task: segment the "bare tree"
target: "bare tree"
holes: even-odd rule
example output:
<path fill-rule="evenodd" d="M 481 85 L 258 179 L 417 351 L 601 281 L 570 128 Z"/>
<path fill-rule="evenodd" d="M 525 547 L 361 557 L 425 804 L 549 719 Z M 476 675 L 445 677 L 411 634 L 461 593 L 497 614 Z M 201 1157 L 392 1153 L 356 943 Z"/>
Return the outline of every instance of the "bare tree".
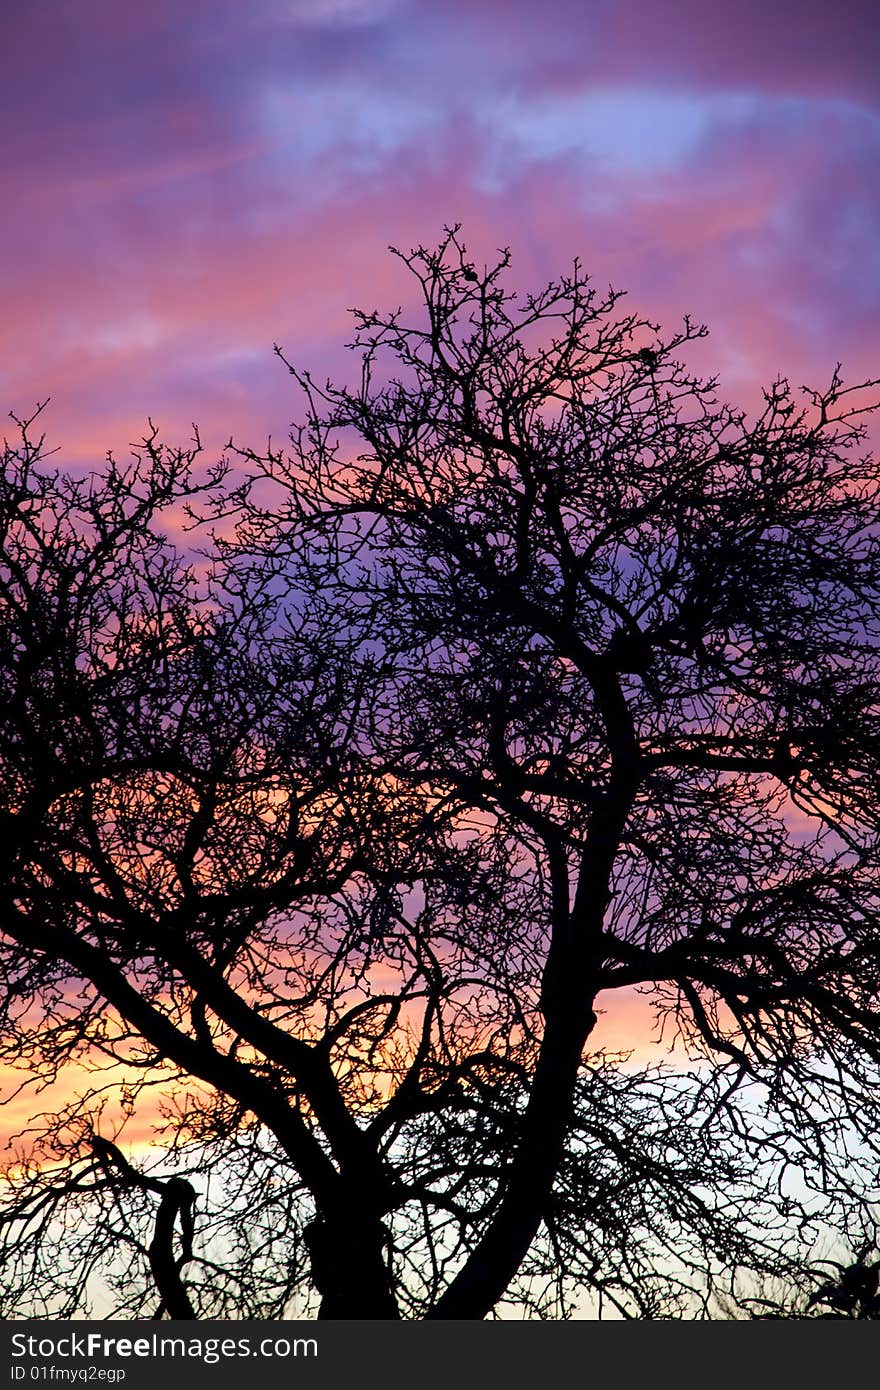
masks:
<path fill-rule="evenodd" d="M 49 483 L 29 442 L 6 457 L 12 476 L 37 476 L 38 520 L 10 500 L 13 563 L 2 580 L 12 639 L 2 754 L 19 849 L 4 880 L 10 1030 L 53 1069 L 101 1051 L 142 1073 L 128 1091 L 131 1110 L 157 1090 L 166 1095 L 166 1155 L 135 1163 L 102 1121 L 95 1087 L 47 1126 L 42 1149 L 10 1171 L 9 1257 L 20 1306 L 42 1289 L 72 1312 L 101 1261 L 124 1310 L 206 1315 L 234 1307 L 276 1316 L 309 1284 L 324 1316 L 480 1318 L 508 1299 L 531 1316 L 567 1316 L 579 1306 L 642 1317 L 705 1315 L 755 1294 L 754 1278 L 792 1275 L 819 1229 L 875 1244 L 878 1024 L 878 492 L 875 465 L 860 451 L 874 383 L 798 392 L 774 382 L 756 420 L 723 404 L 684 361 L 705 331 L 688 322 L 671 338 L 594 288 L 579 269 L 520 302 L 507 288 L 507 256 L 479 271 L 452 230 L 439 248 L 402 256 L 423 294 L 423 321 L 359 312 L 360 387 L 321 386 L 292 366 L 306 406 L 289 451 L 240 455 L 245 481 L 216 472 L 195 495 L 189 455 L 167 456 L 150 436 L 134 484 L 113 469 L 100 484 Z M 690 1064 L 645 1070 L 589 1050 L 598 1010 L 616 989 L 645 991 Z M 225 518 L 199 576 L 157 536 L 153 516 L 178 505 Z M 63 1211 L 70 1256 L 46 1269 Z M 137 1270 L 113 1271 L 112 1244 L 126 1239 Z M 68 550 L 45 542 L 59 511 Z M 52 636 L 34 646 L 35 613 Z M 68 1213 L 90 1211 L 89 1235 Z"/>

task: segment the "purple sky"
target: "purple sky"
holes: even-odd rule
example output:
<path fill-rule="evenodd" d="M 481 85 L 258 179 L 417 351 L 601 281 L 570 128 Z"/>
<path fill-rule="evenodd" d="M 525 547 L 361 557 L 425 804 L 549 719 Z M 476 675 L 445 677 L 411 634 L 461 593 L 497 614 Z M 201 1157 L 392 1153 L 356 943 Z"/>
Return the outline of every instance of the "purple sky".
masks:
<path fill-rule="evenodd" d="M 65 456 L 86 462 L 137 437 L 150 413 L 170 442 L 184 439 L 194 418 L 213 449 L 231 434 L 254 445 L 284 433 L 295 408 L 287 377 L 270 352 L 274 340 L 303 366 L 345 374 L 346 307 L 396 305 L 408 290 L 385 245 L 438 241 L 444 222 L 459 221 L 478 259 L 509 243 L 515 280 L 532 288 L 579 256 L 599 281 L 630 290 L 633 306 L 672 324 L 686 311 L 713 327 L 702 360 L 721 371 L 724 395 L 750 398 L 756 383 L 784 370 L 794 381 L 822 381 L 838 357 L 848 378 L 880 373 L 880 23 L 874 3 L 768 0 L 360 0 L 29 0 L 4 6 L 0 26 L 3 184 L 0 403 L 20 413 L 51 394 L 47 428 Z"/>

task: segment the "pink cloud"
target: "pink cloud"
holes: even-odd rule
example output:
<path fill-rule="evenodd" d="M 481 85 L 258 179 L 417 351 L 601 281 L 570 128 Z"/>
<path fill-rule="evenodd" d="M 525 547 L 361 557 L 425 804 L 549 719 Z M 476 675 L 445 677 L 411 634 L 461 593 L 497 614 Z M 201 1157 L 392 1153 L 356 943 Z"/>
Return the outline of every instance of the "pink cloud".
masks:
<path fill-rule="evenodd" d="M 671 325 L 687 311 L 714 330 L 697 359 L 706 371 L 720 370 L 723 393 L 750 403 L 760 383 L 782 371 L 796 380 L 822 381 L 840 356 L 851 379 L 876 372 L 876 315 L 880 306 L 879 203 L 874 180 L 880 133 L 864 80 L 877 45 L 869 6 L 850 2 L 832 16 L 817 5 L 742 6 L 724 14 L 687 0 L 671 9 L 632 0 L 613 6 L 554 0 L 540 11 L 525 3 L 336 4 L 324 9 L 271 0 L 243 9 L 229 0 L 181 8 L 163 0 L 143 11 L 100 2 L 88 24 L 75 7 L 52 0 L 53 23 L 37 25 L 31 8 L 15 11 L 1 97 L 16 119 L 6 153 L 11 212 L 0 225 L 0 250 L 9 273 L 0 305 L 0 397 L 19 413 L 50 394 L 49 429 L 68 457 L 84 462 L 138 438 L 150 414 L 170 439 L 186 438 L 196 419 L 211 450 L 233 435 L 252 443 L 283 435 L 294 409 L 288 380 L 270 354 L 273 341 L 316 372 L 349 373 L 347 306 L 396 304 L 411 290 L 385 245 L 437 240 L 444 222 L 459 220 L 481 260 L 510 243 L 516 281 L 531 288 L 579 255 L 598 280 L 630 290 L 632 305 Z"/>

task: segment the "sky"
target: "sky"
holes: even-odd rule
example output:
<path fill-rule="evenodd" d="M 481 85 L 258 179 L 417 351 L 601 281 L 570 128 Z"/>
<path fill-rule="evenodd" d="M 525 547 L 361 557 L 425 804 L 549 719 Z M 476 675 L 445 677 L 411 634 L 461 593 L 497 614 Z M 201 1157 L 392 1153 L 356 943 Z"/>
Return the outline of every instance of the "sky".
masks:
<path fill-rule="evenodd" d="M 774 375 L 821 386 L 839 359 L 849 382 L 880 374 L 880 23 L 868 0 L 727 0 L 148 0 L 28 0 L 0 6 L 0 167 L 0 411 L 24 415 L 49 396 L 45 427 L 61 458 L 86 468 L 142 436 L 149 416 L 169 443 L 184 443 L 195 420 L 210 454 L 229 438 L 254 447 L 284 436 L 296 408 L 289 377 L 272 352 L 273 342 L 312 373 L 352 379 L 349 307 L 390 307 L 406 301 L 411 287 L 386 245 L 436 244 L 445 224 L 459 222 L 475 260 L 491 261 L 498 246 L 511 247 L 513 282 L 532 290 L 579 258 L 598 283 L 629 291 L 632 308 L 673 327 L 686 312 L 713 330 L 695 362 L 721 375 L 721 395 L 749 402 Z M 614 1047 L 651 1032 L 645 1009 L 635 997 L 602 1024 L 601 1040 Z"/>
<path fill-rule="evenodd" d="M 411 294 L 403 271 L 384 248 L 438 242 L 445 223 L 457 222 L 478 261 L 510 245 L 513 283 L 532 290 L 579 257 L 598 282 L 629 291 L 632 307 L 673 327 L 686 311 L 713 329 L 698 363 L 721 373 L 722 395 L 749 402 L 758 383 L 778 374 L 821 385 L 839 358 L 849 380 L 880 374 L 877 331 L 880 285 L 880 28 L 874 5 L 860 0 L 730 0 L 294 0 L 30 0 L 3 6 L 0 21 L 3 215 L 0 219 L 0 408 L 22 414 L 50 396 L 45 426 L 64 457 L 86 466 L 141 436 L 149 415 L 169 443 L 184 442 L 196 420 L 210 452 L 229 437 L 253 446 L 284 436 L 296 408 L 289 377 L 271 352 L 276 341 L 299 366 L 351 379 L 348 307 L 393 307 Z"/>

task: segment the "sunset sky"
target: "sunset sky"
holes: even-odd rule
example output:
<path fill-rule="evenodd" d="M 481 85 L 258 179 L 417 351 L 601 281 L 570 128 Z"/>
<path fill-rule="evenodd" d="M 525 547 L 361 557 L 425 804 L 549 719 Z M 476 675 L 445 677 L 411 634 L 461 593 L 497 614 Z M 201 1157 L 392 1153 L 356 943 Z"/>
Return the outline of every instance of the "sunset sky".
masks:
<path fill-rule="evenodd" d="M 687 312 L 713 329 L 699 360 L 721 374 L 723 395 L 752 402 L 758 383 L 784 372 L 796 383 L 823 384 L 839 358 L 847 380 L 880 375 L 880 23 L 870 0 L 729 0 L 197 0 L 21 0 L 4 5 L 0 22 L 2 141 L 0 404 L 20 416 L 51 396 L 45 426 L 62 459 L 84 466 L 140 437 L 150 415 L 169 443 L 184 442 L 195 420 L 211 452 L 230 437 L 253 446 L 284 436 L 294 409 L 289 378 L 271 352 L 274 341 L 315 374 L 349 375 L 347 307 L 393 307 L 412 291 L 385 246 L 438 242 L 444 223 L 459 222 L 475 260 L 510 245 L 515 281 L 532 289 L 579 257 L 598 282 L 629 290 L 633 307 L 672 326 Z M 632 998 L 602 1027 L 601 1040 L 619 1047 L 647 1032 L 646 1011 Z"/>
<path fill-rule="evenodd" d="M 459 221 L 478 260 L 509 243 L 517 282 L 532 288 L 579 256 L 598 281 L 631 291 L 632 305 L 673 325 L 686 310 L 714 330 L 701 360 L 720 371 L 727 396 L 752 399 L 755 382 L 784 371 L 795 381 L 823 381 L 837 357 L 849 378 L 878 373 L 877 330 L 880 284 L 880 28 L 871 2 L 652 0 L 167 0 L 32 0 L 5 6 L 0 24 L 3 186 L 0 393 L 4 408 L 27 413 L 39 397 L 52 396 L 46 427 L 66 458 L 85 464 L 139 436 L 151 414 L 170 443 L 184 440 L 194 419 L 212 450 L 230 435 L 254 445 L 285 433 L 294 409 L 288 378 L 270 350 L 274 341 L 312 371 L 345 375 L 346 307 L 395 305 L 410 292 L 386 245 L 437 241 L 444 223 Z"/>

